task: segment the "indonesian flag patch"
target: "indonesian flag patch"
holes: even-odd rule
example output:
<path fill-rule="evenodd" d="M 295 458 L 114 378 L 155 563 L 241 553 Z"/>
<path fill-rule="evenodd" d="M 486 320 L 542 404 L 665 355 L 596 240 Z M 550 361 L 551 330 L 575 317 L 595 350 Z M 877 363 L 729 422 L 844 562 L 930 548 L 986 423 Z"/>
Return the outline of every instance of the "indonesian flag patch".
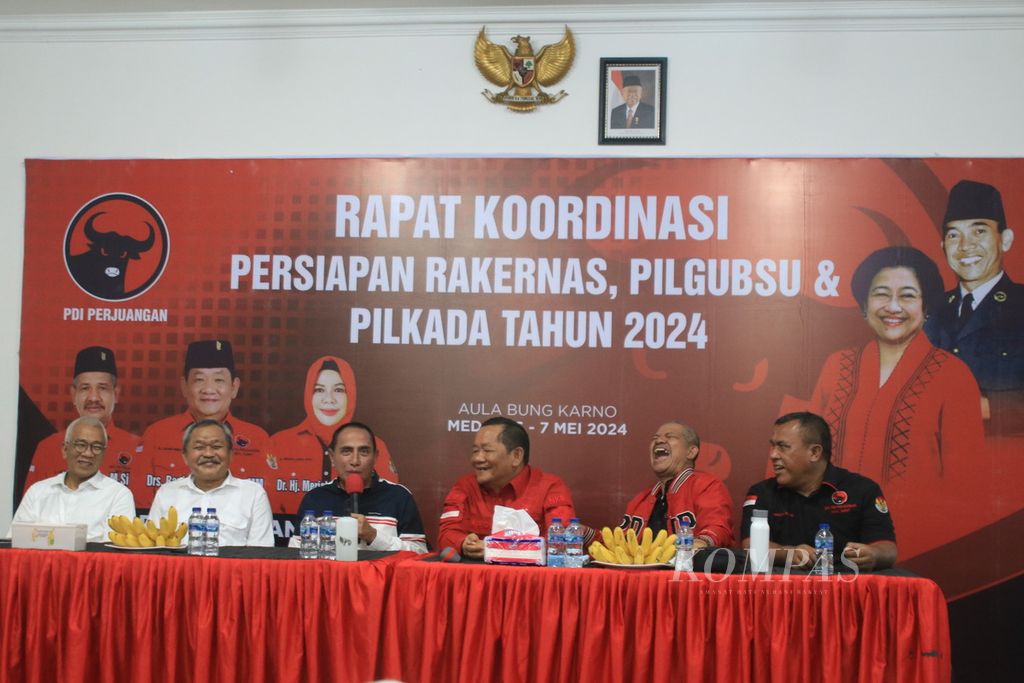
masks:
<path fill-rule="evenodd" d="M 757 495 L 749 495 L 744 499 L 743 507 L 746 507 L 755 505 L 757 501 Z"/>

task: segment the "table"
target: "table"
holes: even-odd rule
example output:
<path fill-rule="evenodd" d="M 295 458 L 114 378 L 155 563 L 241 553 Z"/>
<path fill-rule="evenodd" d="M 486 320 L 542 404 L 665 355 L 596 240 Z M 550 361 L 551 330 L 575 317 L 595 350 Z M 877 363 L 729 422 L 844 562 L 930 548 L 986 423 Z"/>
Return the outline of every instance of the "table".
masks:
<path fill-rule="evenodd" d="M 0 553 L 0 669 L 8 681 L 43 682 L 172 681 L 363 681 L 375 678 L 375 657 L 353 653 L 376 653 L 382 628 L 383 600 L 392 565 L 415 554 L 402 552 L 373 562 L 340 562 L 233 558 L 227 547 L 220 558 L 189 557 L 172 551 L 144 552 L 76 552 L 3 549 Z M 288 549 L 262 549 L 277 557 Z M 235 554 L 251 554 L 255 549 L 238 549 Z"/>
<path fill-rule="evenodd" d="M 384 623 L 395 632 L 383 641 L 382 674 L 408 681 L 720 681 L 724 683 L 772 681 L 949 681 L 950 675 L 948 618 L 945 599 L 935 583 L 921 578 L 879 575 L 831 577 L 789 576 L 758 577 L 716 574 L 675 575 L 672 571 L 524 568 L 418 562 L 399 563 L 394 570 Z"/>
<path fill-rule="evenodd" d="M 180 681 L 215 682 L 366 681 L 388 676 L 412 683 L 440 681 L 753 681 L 902 681 L 945 682 L 950 678 L 948 617 L 942 593 L 931 580 L 890 574 L 830 577 L 679 574 L 664 570 L 560 569 L 439 563 L 406 552 L 355 563 L 297 560 L 294 549 L 225 549 L 220 558 L 193 558 L 170 552 L 79 552 L 0 549 L 0 670 L 10 682 Z"/>

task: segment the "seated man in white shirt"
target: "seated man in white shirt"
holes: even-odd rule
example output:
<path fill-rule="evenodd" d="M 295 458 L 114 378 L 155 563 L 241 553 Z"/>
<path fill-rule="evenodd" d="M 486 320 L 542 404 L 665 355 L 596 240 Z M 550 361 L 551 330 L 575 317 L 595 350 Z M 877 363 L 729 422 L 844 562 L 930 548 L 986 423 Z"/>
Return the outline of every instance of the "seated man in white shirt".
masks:
<path fill-rule="evenodd" d="M 149 513 L 151 519 L 161 519 L 173 505 L 182 518 L 187 518 L 193 507 L 201 507 L 204 513 L 210 508 L 215 508 L 220 522 L 219 546 L 273 546 L 272 515 L 268 498 L 262 486 L 252 481 L 234 477 L 229 470 L 233 452 L 233 435 L 228 424 L 208 419 L 190 424 L 183 434 L 183 458 L 191 474 L 164 484 L 157 490 Z"/>
<path fill-rule="evenodd" d="M 82 524 L 88 525 L 87 539 L 90 543 L 107 541 L 108 518 L 115 515 L 136 516 L 133 495 L 129 489 L 99 471 L 109 441 L 102 420 L 92 416 L 82 416 L 72 422 L 66 430 L 63 449 L 66 471 L 33 484 L 26 493 L 11 522 Z"/>

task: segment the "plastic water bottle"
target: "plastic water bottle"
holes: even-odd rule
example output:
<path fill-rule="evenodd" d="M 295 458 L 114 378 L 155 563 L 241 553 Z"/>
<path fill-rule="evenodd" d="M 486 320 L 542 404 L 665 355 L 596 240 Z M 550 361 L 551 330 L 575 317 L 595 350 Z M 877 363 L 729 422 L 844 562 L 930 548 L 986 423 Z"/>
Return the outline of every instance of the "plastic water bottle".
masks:
<path fill-rule="evenodd" d="M 815 554 L 815 564 L 810 573 L 825 576 L 829 576 L 834 573 L 833 556 L 833 536 L 830 530 L 830 525 L 826 523 L 821 523 L 814 540 Z"/>
<path fill-rule="evenodd" d="M 201 556 L 205 554 L 205 544 L 204 540 L 205 532 L 205 518 L 200 507 L 193 507 L 191 514 L 188 520 L 188 555 Z"/>
<path fill-rule="evenodd" d="M 675 571 L 693 572 L 693 535 L 687 520 L 682 520 L 681 524 L 676 537 L 676 552 L 674 566 Z"/>
<path fill-rule="evenodd" d="M 583 551 L 583 541 L 584 533 L 583 528 L 578 518 L 572 518 L 569 525 L 565 529 L 564 533 L 565 553 L 565 567 L 579 568 L 583 566 L 585 558 Z"/>
<path fill-rule="evenodd" d="M 561 523 L 561 518 L 553 518 L 552 522 L 547 531 L 547 566 L 552 567 L 565 567 L 565 552 L 564 529 Z"/>
<path fill-rule="evenodd" d="M 219 556 L 219 532 L 220 524 L 215 508 L 208 508 L 205 519 L 204 552 L 204 556 Z"/>
<path fill-rule="evenodd" d="M 750 539 L 748 555 L 751 573 L 768 573 L 770 569 L 770 530 L 768 520 L 768 510 L 753 509 L 750 530 Z"/>
<path fill-rule="evenodd" d="M 305 559 L 317 559 L 319 556 L 319 526 L 313 510 L 305 510 L 304 515 L 300 523 L 300 558 Z"/>
<path fill-rule="evenodd" d="M 336 549 L 335 545 L 336 527 L 336 521 L 332 510 L 325 510 L 323 515 L 319 520 L 319 558 L 332 560 L 336 559 Z"/>

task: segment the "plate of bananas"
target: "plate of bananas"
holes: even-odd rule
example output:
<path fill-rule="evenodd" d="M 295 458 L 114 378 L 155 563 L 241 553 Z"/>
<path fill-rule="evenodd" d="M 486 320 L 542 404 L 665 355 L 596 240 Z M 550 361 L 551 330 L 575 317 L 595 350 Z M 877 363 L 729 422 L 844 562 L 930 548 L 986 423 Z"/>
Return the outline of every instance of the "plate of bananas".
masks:
<path fill-rule="evenodd" d="M 613 530 L 605 526 L 601 533 L 601 540 L 596 540 L 590 545 L 589 552 L 594 565 L 622 569 L 652 569 L 670 566 L 675 554 L 675 537 L 662 529 L 655 537 L 650 528 L 645 528 L 639 539 L 633 529 L 625 531 L 618 527 Z"/>
<path fill-rule="evenodd" d="M 133 519 L 123 515 L 110 517 L 107 522 L 111 529 L 108 533 L 111 542 L 103 545 L 124 550 L 184 550 L 185 546 L 180 544 L 187 531 L 187 524 L 183 522 L 179 523 L 176 509 L 172 505 L 166 516 L 155 522 L 151 519 L 144 523 L 138 516 Z"/>

